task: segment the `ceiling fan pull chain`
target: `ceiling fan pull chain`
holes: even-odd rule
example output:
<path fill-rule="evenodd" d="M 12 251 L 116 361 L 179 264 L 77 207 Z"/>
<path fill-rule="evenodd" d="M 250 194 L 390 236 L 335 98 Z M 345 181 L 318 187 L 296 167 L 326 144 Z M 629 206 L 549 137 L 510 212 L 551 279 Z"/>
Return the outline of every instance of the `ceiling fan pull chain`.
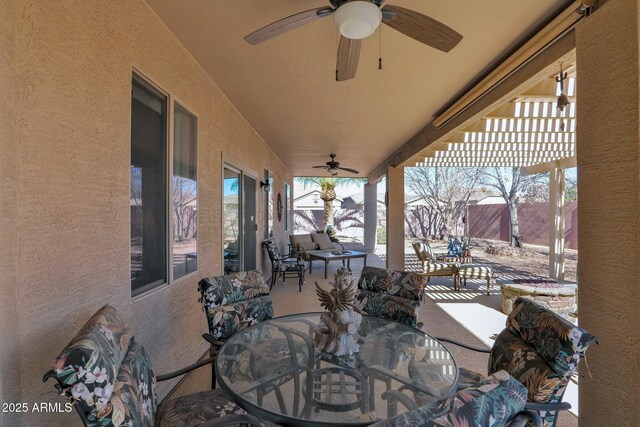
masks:
<path fill-rule="evenodd" d="M 381 70 L 382 70 L 383 66 L 382 68 L 382 26 L 380 26 L 378 32 L 379 30 L 379 60 L 378 69 Z"/>
<path fill-rule="evenodd" d="M 335 42 L 336 54 L 338 54 L 339 48 L 339 33 L 337 29 L 335 31 Z M 335 75 L 335 80 L 338 81 L 339 81 L 339 72 L 336 66 Z"/>

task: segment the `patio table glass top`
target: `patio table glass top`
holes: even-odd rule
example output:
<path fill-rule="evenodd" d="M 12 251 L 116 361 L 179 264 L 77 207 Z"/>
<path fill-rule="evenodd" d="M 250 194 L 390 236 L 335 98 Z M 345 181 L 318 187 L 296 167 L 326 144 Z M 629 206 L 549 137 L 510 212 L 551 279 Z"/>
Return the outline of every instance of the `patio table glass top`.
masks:
<path fill-rule="evenodd" d="M 439 342 L 422 331 L 391 321 L 374 317 L 364 316 L 358 332 L 359 351 L 353 356 L 337 356 L 315 350 L 313 345 L 314 331 L 320 319 L 320 313 L 303 313 L 268 320 L 252 326 L 232 336 L 220 350 L 216 364 L 216 375 L 220 385 L 239 406 L 259 417 L 282 425 L 365 425 L 407 411 L 406 407 L 384 393 L 390 390 L 400 391 L 408 398 L 422 405 L 443 399 L 453 392 L 457 381 L 458 371 L 454 358 Z"/>

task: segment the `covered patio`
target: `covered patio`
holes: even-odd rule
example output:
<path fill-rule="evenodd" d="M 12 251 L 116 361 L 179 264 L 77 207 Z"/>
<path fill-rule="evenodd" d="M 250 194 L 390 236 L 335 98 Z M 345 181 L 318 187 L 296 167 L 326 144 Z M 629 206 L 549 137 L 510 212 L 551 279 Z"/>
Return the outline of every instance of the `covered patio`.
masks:
<path fill-rule="evenodd" d="M 520 174 L 549 173 L 549 279 L 565 281 L 564 169 L 578 167 L 580 184 L 577 279 L 579 285 L 579 326 L 600 340 L 589 348 L 589 365 L 581 363 L 579 391 L 573 380 L 564 396 L 573 411 L 561 410 L 557 426 L 634 425 L 640 419 L 640 6 L 636 0 L 426 3 L 419 0 L 365 1 L 379 16 L 372 36 L 350 40 L 333 18 L 325 19 L 353 1 L 277 0 L 236 2 L 133 0 L 107 3 L 0 1 L 0 426 L 91 425 L 177 425 L 178 410 L 170 402 L 180 401 L 193 418 L 189 426 L 259 407 L 265 394 L 284 384 L 309 399 L 303 405 L 277 397 L 279 406 L 294 405 L 302 417 L 253 412 L 265 424 L 300 425 L 330 407 L 340 420 L 340 411 L 359 414 L 347 422 L 365 425 L 444 401 L 481 382 L 466 383 L 453 366 L 486 374 L 489 355 L 446 344 L 433 338 L 441 337 L 489 350 L 505 326 L 499 286 L 488 290 L 484 279 L 472 279 L 459 292 L 453 290 L 453 277 L 431 277 L 424 287 L 410 285 L 400 291 L 415 309 L 415 324 L 367 316 L 364 325 L 383 325 L 363 333 L 361 345 L 386 328 L 412 338 L 401 344 L 412 348 L 396 361 L 406 372 L 390 374 L 369 360 L 365 375 L 346 378 L 340 370 L 340 396 L 348 389 L 357 401 L 336 408 L 299 384 L 298 379 L 318 374 L 323 381 L 334 371 L 322 369 L 312 329 L 292 331 L 283 316 L 321 313 L 329 303 L 321 303 L 314 283 L 328 291 L 339 260 L 329 262 L 329 279 L 319 266 L 309 272 L 308 258 L 273 258 L 273 250 L 283 255 L 294 250 L 293 179 L 298 176 L 364 177 L 364 242 L 347 249 L 366 254 L 367 266 L 400 271 L 418 281 L 427 279 L 405 236 L 405 167 L 516 167 Z M 245 288 L 229 291 L 211 306 L 244 303 L 245 293 L 260 300 L 260 309 L 274 318 L 257 319 L 254 310 L 240 321 L 257 332 L 263 323 L 288 339 L 284 359 L 308 358 L 291 372 L 266 363 L 245 377 L 232 370 L 256 355 L 237 349 L 257 338 L 240 329 L 226 336 L 211 326 L 224 316 L 210 313 L 204 286 L 224 282 Z M 431 359 L 441 371 L 429 387 L 420 388 L 415 377 L 402 387 L 393 382 L 407 373 L 411 355 L 421 353 L 421 363 Z M 386 207 L 386 254 L 377 254 L 379 187 L 383 181 Z M 474 261 L 498 270 L 497 278 L 527 278 L 531 275 L 508 270 L 480 252 Z M 491 380 L 518 390 L 523 409 L 531 391 L 509 375 Z M 284 30 L 248 36 L 269 22 L 286 19 Z M 350 260 L 353 286 L 360 282 L 364 266 L 361 257 Z M 194 363 L 207 365 L 186 375 L 159 375 Z M 429 38 L 420 29 L 428 23 L 448 35 Z M 372 384 L 382 377 L 389 393 L 374 394 Z M 313 250 L 332 252 L 339 247 L 311 241 Z M 431 16 L 406 25 L 412 11 Z M 209 413 L 207 396 L 220 398 L 220 404 Z M 212 384 L 212 363 L 218 363 L 217 384 Z M 283 284 L 278 272 L 294 272 Z M 275 381 L 256 386 L 258 379 Z"/>

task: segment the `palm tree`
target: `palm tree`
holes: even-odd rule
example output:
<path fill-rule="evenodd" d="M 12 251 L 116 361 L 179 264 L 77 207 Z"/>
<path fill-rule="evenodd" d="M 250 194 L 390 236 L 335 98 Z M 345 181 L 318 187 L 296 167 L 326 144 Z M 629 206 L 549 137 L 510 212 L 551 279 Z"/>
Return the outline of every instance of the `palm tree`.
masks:
<path fill-rule="evenodd" d="M 296 182 L 303 184 L 305 188 L 308 186 L 312 186 L 316 185 L 320 187 L 321 191 L 320 196 L 324 203 L 324 217 L 322 230 L 326 231 L 328 225 L 333 224 L 333 217 L 334 211 L 333 206 L 333 202 L 336 198 L 335 188 L 340 185 L 356 184 L 360 184 L 364 183 L 365 178 L 335 178 L 313 177 L 295 177 Z"/>

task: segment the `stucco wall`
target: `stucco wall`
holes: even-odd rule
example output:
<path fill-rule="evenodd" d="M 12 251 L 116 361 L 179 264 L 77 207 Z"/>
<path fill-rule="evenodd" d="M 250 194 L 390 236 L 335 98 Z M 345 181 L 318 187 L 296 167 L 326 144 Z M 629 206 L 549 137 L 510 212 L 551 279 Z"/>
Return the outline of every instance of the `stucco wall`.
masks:
<path fill-rule="evenodd" d="M 510 237 L 510 220 L 508 208 L 504 203 L 499 205 L 473 205 L 468 208 L 469 235 L 473 237 L 509 241 Z M 523 203 L 518 206 L 518 215 L 520 234 L 525 243 L 548 246 L 549 242 L 549 211 L 548 203 Z M 565 248 L 578 249 L 578 233 L 577 202 L 565 202 Z"/>
<path fill-rule="evenodd" d="M 3 361 L 18 359 L 20 356 L 17 345 L 9 345 L 5 343 L 16 343 L 20 340 L 16 320 L 16 262 L 17 254 L 14 247 L 6 242 L 15 242 L 18 234 L 14 226 L 17 210 L 15 204 L 16 196 L 15 173 L 16 161 L 14 144 L 16 91 L 13 65 L 14 55 L 14 15 L 17 9 L 11 0 L 0 0 L 0 98 L 2 98 L 0 120 L 0 326 L 0 389 L 3 395 L 16 395 L 20 389 L 20 378 L 13 378 L 14 374 L 13 366 Z M 4 426 L 3 415 L 0 411 L 0 424 Z"/>
<path fill-rule="evenodd" d="M 405 252 L 404 243 L 405 230 L 404 215 L 405 211 L 404 188 L 404 167 L 399 166 L 394 168 L 390 167 L 387 174 L 387 189 L 388 195 L 387 218 L 387 246 L 386 250 L 387 258 L 387 267 L 391 269 L 400 270 L 404 270 L 405 264 Z"/>
<path fill-rule="evenodd" d="M 223 155 L 237 160 L 262 176 L 264 167 L 274 172 L 277 191 L 282 191 L 282 179 L 291 180 L 285 167 L 181 44 L 142 0 L 95 2 L 72 1 L 40 2 L 2 0 L 0 47 L 2 54 L 2 216 L 2 402 L 26 402 L 57 401 L 50 384 L 40 382 L 52 359 L 97 308 L 107 303 L 114 305 L 133 328 L 136 338 L 145 346 L 158 373 L 165 372 L 192 362 L 208 348 L 199 335 L 206 330 L 205 318 L 197 300 L 197 281 L 203 276 L 221 274 L 221 168 Z M 134 67 L 198 117 L 198 173 L 199 187 L 198 272 L 132 302 L 130 289 L 129 206 L 131 79 Z M 76 413 L 19 416 L 0 414 L 1 425 L 79 425 Z M 263 192 L 259 192 L 258 240 L 262 237 L 262 202 Z M 275 235 L 283 240 L 282 225 L 276 221 Z M 172 383 L 159 386 L 159 396 L 165 395 Z"/>
<path fill-rule="evenodd" d="M 579 274 L 580 288 L 579 303 L 580 325 L 600 338 L 601 344 L 589 350 L 588 358 L 591 375 L 580 379 L 580 426 L 638 426 L 640 421 L 640 311 L 637 306 L 640 299 L 640 144 L 639 13 L 637 0 L 616 0 L 607 2 L 590 17 L 580 23 L 576 30 L 578 98 L 576 141 L 580 191 L 579 218 Z"/>

